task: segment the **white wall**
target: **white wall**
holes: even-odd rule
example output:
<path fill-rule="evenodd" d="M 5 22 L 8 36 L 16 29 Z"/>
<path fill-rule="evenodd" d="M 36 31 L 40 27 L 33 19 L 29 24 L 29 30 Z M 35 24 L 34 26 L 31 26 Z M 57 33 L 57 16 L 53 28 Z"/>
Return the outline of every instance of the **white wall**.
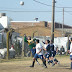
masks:
<path fill-rule="evenodd" d="M 60 49 L 62 46 L 66 49 L 64 50 L 67 51 L 67 47 L 68 37 L 56 37 L 58 38 L 54 38 L 54 44 L 59 47 L 58 48 L 60 51 Z M 39 39 L 41 44 L 43 45 L 42 41 L 46 42 L 44 41 L 47 40 L 51 40 L 51 38 L 49 37 L 45 37 L 39 36 L 41 37 L 36 37 L 34 38 Z"/>
<path fill-rule="evenodd" d="M 56 37 L 58 38 L 54 38 L 54 44 L 59 47 L 58 48 L 60 51 L 60 49 L 62 46 L 66 49 L 64 50 L 67 51 L 67 47 L 68 37 Z"/>
<path fill-rule="evenodd" d="M 9 22 L 8 21 L 8 17 L 6 16 L 2 16 L 0 19 L 0 23 L 2 27 L 3 25 L 3 28 L 8 28 Z"/>

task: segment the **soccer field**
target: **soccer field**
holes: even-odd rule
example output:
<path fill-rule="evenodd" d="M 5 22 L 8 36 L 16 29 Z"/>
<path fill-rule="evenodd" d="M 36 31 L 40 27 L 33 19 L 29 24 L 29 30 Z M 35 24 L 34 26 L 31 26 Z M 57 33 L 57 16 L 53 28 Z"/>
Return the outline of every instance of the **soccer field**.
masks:
<path fill-rule="evenodd" d="M 58 56 L 56 57 L 60 62 L 59 66 L 58 64 L 53 67 L 50 66 L 52 65 L 46 65 L 49 67 L 47 68 L 42 67 L 42 63 L 39 59 L 37 60 L 41 63 L 40 64 L 39 66 L 36 62 L 35 64 L 35 67 L 33 68 L 28 67 L 32 64 L 32 58 L 28 58 L 18 59 L 14 59 L 7 61 L 4 62 L 4 61 L 0 63 L 0 72 L 71 72 L 72 70 L 70 68 L 70 63 L 69 56 Z"/>

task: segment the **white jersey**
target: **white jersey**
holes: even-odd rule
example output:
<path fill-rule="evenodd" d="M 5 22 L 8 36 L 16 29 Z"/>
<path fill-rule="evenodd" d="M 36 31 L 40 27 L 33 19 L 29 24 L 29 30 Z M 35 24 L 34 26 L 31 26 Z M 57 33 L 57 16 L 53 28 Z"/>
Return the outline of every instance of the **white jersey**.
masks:
<path fill-rule="evenodd" d="M 42 45 L 39 43 L 37 44 L 36 45 L 36 52 L 37 54 L 40 50 L 41 48 L 42 50 L 38 55 L 43 55 L 43 49 Z"/>
<path fill-rule="evenodd" d="M 56 51 L 57 46 L 54 44 L 54 51 Z"/>
<path fill-rule="evenodd" d="M 71 54 L 69 55 L 72 55 L 72 42 L 70 45 L 70 50 Z"/>
<path fill-rule="evenodd" d="M 49 45 L 48 44 L 44 44 L 44 48 L 47 49 L 45 48 Z"/>

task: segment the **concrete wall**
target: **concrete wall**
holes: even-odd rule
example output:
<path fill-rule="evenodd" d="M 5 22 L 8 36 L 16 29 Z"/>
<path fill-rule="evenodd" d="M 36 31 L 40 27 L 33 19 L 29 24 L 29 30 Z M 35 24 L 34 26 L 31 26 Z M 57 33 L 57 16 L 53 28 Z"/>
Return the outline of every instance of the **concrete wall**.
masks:
<path fill-rule="evenodd" d="M 15 28 L 20 28 L 32 26 L 40 26 L 44 27 L 48 25 L 47 24 L 45 21 L 11 21 L 11 27 L 17 29 Z"/>
<path fill-rule="evenodd" d="M 10 21 L 8 17 L 7 16 L 4 16 L 0 17 L 0 27 L 1 29 L 6 28 L 8 28 L 10 24 Z"/>
<path fill-rule="evenodd" d="M 0 19 L 0 23 L 3 28 L 7 28 L 8 27 L 7 20 L 7 16 L 2 16 Z"/>

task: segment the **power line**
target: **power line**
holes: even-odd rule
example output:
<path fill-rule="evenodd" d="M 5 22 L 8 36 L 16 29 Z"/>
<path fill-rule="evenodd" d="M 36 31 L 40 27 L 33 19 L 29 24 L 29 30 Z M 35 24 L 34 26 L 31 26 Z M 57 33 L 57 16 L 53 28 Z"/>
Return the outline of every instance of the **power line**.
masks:
<path fill-rule="evenodd" d="M 49 5 L 36 0 L 32 0 L 43 5 L 50 6 L 52 7 L 52 5 Z"/>
<path fill-rule="evenodd" d="M 13 12 L 53 12 L 51 11 L 22 11 L 10 10 L 0 10 L 1 11 Z M 62 11 L 57 11 L 60 12 Z"/>
<path fill-rule="evenodd" d="M 0 10 L 1 11 L 13 12 L 53 12 L 51 11 L 23 11 L 11 10 Z M 63 12 L 61 11 L 54 11 L 57 12 Z"/>
<path fill-rule="evenodd" d="M 43 5 L 50 6 L 52 7 L 52 5 L 49 5 L 36 0 L 32 0 Z M 62 7 L 54 6 L 57 8 L 72 8 L 72 7 Z"/>
<path fill-rule="evenodd" d="M 23 11 L 11 10 L 0 10 L 1 11 L 13 12 L 53 12 L 51 11 Z M 60 12 L 62 11 L 57 11 Z"/>
<path fill-rule="evenodd" d="M 70 15 L 72 15 L 72 14 L 69 13 L 71 12 L 64 12 Z"/>
<path fill-rule="evenodd" d="M 60 7 L 56 6 L 56 8 L 72 8 L 72 7 Z"/>
<path fill-rule="evenodd" d="M 35 0 L 33 0 L 33 1 L 43 5 L 52 7 L 52 5 L 49 5 L 39 1 Z M 21 8 L 10 8 L 0 7 L 0 8 L 11 9 L 23 9 Z M 57 8 L 72 8 L 72 7 L 62 7 L 54 6 Z"/>

